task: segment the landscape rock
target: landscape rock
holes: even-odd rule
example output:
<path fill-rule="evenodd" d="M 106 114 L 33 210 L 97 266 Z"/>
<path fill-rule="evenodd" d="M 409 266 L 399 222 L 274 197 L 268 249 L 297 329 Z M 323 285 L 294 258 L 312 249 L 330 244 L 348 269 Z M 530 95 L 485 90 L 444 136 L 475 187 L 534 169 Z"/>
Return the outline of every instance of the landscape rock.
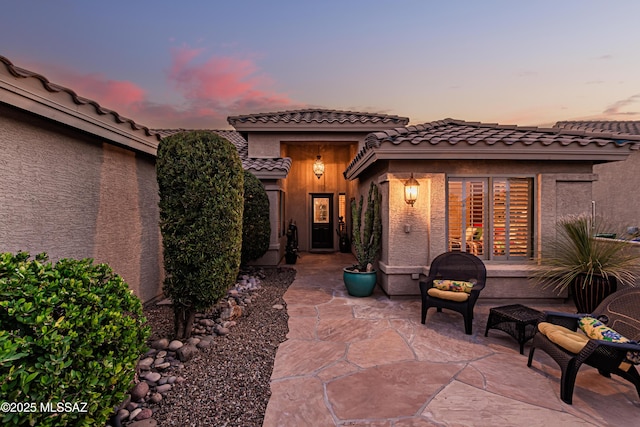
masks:
<path fill-rule="evenodd" d="M 193 345 L 189 345 L 184 346 L 179 349 L 178 349 L 176 353 L 179 360 L 184 363 L 185 362 L 192 359 L 195 356 L 199 353 L 199 351 L 197 347 Z"/>
<path fill-rule="evenodd" d="M 131 398 L 132 401 L 135 402 L 139 401 L 145 397 L 149 390 L 149 386 L 146 382 L 142 381 L 138 383 L 137 383 L 130 392 Z"/>
<path fill-rule="evenodd" d="M 158 386 L 156 390 L 158 391 L 156 392 L 163 394 L 171 390 L 172 386 L 171 384 L 163 384 L 165 385 Z"/>
<path fill-rule="evenodd" d="M 158 425 L 157 421 L 152 418 L 148 418 L 150 419 L 140 420 L 142 421 L 136 421 L 128 425 L 128 427 L 157 427 Z"/>
<path fill-rule="evenodd" d="M 160 380 L 161 376 L 162 375 L 156 372 L 150 372 L 150 373 L 146 375 L 144 379 L 147 381 L 155 383 L 156 382 Z"/>
<path fill-rule="evenodd" d="M 174 340 L 170 342 L 168 346 L 168 350 L 173 351 L 175 351 L 180 348 L 184 345 L 181 341 L 177 340 Z"/>
<path fill-rule="evenodd" d="M 139 412 L 135 418 L 135 420 L 139 421 L 141 420 L 150 419 L 153 414 L 152 410 L 148 408 L 144 408 Z"/>
<path fill-rule="evenodd" d="M 154 361 L 155 360 L 151 357 L 148 357 L 138 362 L 138 369 L 143 370 L 149 370 Z"/>
<path fill-rule="evenodd" d="M 212 342 L 209 340 L 202 340 L 204 341 L 200 341 L 196 346 L 197 348 L 202 349 L 206 348 L 210 346 Z"/>
<path fill-rule="evenodd" d="M 130 412 L 126 409 L 122 408 L 124 409 L 120 409 L 117 413 L 117 418 L 121 421 L 125 420 L 126 419 L 130 416 Z"/>
<path fill-rule="evenodd" d="M 225 328 L 220 326 L 216 328 L 216 333 L 221 336 L 228 335 L 230 332 L 231 331 L 227 328 Z"/>
<path fill-rule="evenodd" d="M 130 414 L 129 419 L 131 420 L 135 420 L 135 419 L 140 412 L 142 412 L 142 408 L 135 408 Z"/>
<path fill-rule="evenodd" d="M 165 350 L 170 344 L 168 339 L 166 338 L 162 338 L 151 343 L 151 347 L 154 349 L 161 350 Z"/>

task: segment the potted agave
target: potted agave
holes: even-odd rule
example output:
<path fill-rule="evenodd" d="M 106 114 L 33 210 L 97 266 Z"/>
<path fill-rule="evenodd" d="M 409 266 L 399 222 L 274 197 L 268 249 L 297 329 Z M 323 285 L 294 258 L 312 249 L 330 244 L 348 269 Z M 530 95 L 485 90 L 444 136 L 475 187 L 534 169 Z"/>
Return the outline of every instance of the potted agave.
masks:
<path fill-rule="evenodd" d="M 380 214 L 381 204 L 381 196 L 376 185 L 372 181 L 368 194 L 366 210 L 364 216 L 364 225 L 362 221 L 363 197 L 362 194 L 357 205 L 355 199 L 351 201 L 352 220 L 352 243 L 355 253 L 357 264 L 343 269 L 343 279 L 349 295 L 360 297 L 368 296 L 372 294 L 377 281 L 377 272 L 373 267 L 381 248 L 382 222 Z"/>
<path fill-rule="evenodd" d="M 579 313 L 591 313 L 605 297 L 616 291 L 619 284 L 633 286 L 638 274 L 640 251 L 630 247 L 628 240 L 599 237 L 608 235 L 605 223 L 599 219 L 592 220 L 591 216 L 580 215 L 561 218 L 557 224 L 557 235 L 556 240 L 549 242 L 539 264 L 533 267 L 530 277 L 544 288 L 550 288 L 559 293 L 568 289 Z"/>

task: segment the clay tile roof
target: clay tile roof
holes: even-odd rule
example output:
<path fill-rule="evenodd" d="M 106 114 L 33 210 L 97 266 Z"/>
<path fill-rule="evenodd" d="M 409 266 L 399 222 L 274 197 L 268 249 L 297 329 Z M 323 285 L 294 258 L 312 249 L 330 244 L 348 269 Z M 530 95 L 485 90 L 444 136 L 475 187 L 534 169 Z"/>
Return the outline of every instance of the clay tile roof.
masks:
<path fill-rule="evenodd" d="M 640 121 L 559 121 L 553 127 L 579 131 L 588 131 L 592 132 L 597 131 L 614 134 L 619 133 L 623 134 L 640 135 Z"/>
<path fill-rule="evenodd" d="M 384 130 L 370 133 L 365 138 L 365 144 L 344 172 L 345 177 L 354 177 L 369 163 L 378 158 L 410 158 L 406 151 L 407 147 L 417 147 L 412 152 L 422 155 L 422 158 L 467 158 L 472 159 L 481 156 L 485 158 L 520 159 L 535 159 L 566 158 L 588 158 L 595 161 L 605 161 L 602 150 L 592 151 L 597 147 L 624 148 L 637 151 L 640 147 L 640 135 L 599 133 L 581 129 L 577 130 L 554 128 L 520 127 L 516 126 L 462 121 L 449 118 L 428 123 Z M 491 147 L 482 152 L 474 151 L 472 146 L 483 147 Z M 611 161 L 616 156 L 625 154 L 621 152 L 614 154 L 609 151 Z M 401 145 L 405 148 L 401 150 L 393 150 Z M 558 150 L 552 147 L 565 147 Z"/>
<path fill-rule="evenodd" d="M 289 171 L 291 166 L 291 159 L 287 157 L 283 158 L 252 158 L 248 157 L 248 142 L 243 138 L 239 132 L 231 130 L 207 130 L 215 133 L 233 143 L 237 150 L 242 162 L 243 169 L 256 172 L 280 172 L 286 175 Z M 187 129 L 156 129 L 155 131 L 163 138 L 182 132 L 187 132 Z"/>
<path fill-rule="evenodd" d="M 370 133 L 365 139 L 366 148 L 378 147 L 384 142 L 399 145 L 403 143 L 409 143 L 415 145 L 426 143 L 433 145 L 443 143 L 447 143 L 453 145 L 461 143 L 474 144 L 483 143 L 489 145 L 501 144 L 512 145 L 517 143 L 528 145 L 539 143 L 544 145 L 559 144 L 563 145 L 576 144 L 584 145 L 591 144 L 610 144 L 614 135 L 581 131 L 577 132 L 555 128 L 519 127 L 511 125 L 488 124 L 450 119 L 446 119 L 420 125 L 391 129 L 379 132 Z M 619 134 L 616 143 L 621 144 L 630 143 L 640 139 L 629 134 L 625 135 Z"/>
<path fill-rule="evenodd" d="M 93 107 L 95 113 L 100 116 L 110 115 L 115 123 L 128 125 L 131 130 L 144 132 L 145 136 L 150 136 L 160 140 L 160 136 L 155 134 L 147 127 L 141 125 L 130 119 L 123 117 L 116 112 L 100 105 L 96 101 L 79 96 L 71 89 L 50 82 L 47 78 L 40 74 L 15 66 L 10 60 L 5 57 L 0 55 L 0 63 L 4 65 L 9 73 L 14 77 L 21 79 L 35 79 L 39 81 L 44 89 L 52 94 L 60 94 L 64 93 L 68 95 L 74 104 L 81 106 L 88 105 Z"/>
<path fill-rule="evenodd" d="M 286 124 L 327 125 L 383 125 L 388 127 L 408 125 L 409 118 L 394 115 L 378 114 L 348 111 L 321 109 L 302 109 L 296 110 L 233 116 L 228 117 L 228 123 L 237 128 L 243 124 L 268 125 Z"/>

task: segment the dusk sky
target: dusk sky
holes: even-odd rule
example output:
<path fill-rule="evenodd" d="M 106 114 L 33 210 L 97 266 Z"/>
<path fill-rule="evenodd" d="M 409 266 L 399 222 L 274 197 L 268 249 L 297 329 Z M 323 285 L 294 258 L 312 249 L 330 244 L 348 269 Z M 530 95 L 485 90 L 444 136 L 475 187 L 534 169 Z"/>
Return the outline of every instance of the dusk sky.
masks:
<path fill-rule="evenodd" d="M 569 0 L 371 1 L 242 1 L 150 1 L 23 0 L 3 3 L 0 21 L 0 53 L 18 66 L 38 73 L 141 124 L 154 128 L 229 128 L 226 116 L 307 108 L 322 108 L 392 114 L 409 117 L 412 125 L 445 118 L 506 124 L 549 126 L 560 120 L 640 120 L 640 0 Z"/>

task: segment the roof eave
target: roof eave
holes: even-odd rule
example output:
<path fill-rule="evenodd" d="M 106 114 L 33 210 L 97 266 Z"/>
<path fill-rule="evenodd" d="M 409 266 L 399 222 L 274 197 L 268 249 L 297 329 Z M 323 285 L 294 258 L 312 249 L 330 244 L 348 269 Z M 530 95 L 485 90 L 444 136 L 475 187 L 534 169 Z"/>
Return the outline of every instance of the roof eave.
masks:
<path fill-rule="evenodd" d="M 363 123 L 365 124 L 327 123 L 321 124 L 315 123 L 311 124 L 297 123 L 275 123 L 271 124 L 259 123 L 237 123 L 232 126 L 239 132 L 270 132 L 285 131 L 289 132 L 293 130 L 298 131 L 320 132 L 325 131 L 358 132 L 366 132 L 367 133 L 380 130 L 389 129 L 390 123 Z"/>
<path fill-rule="evenodd" d="M 262 169 L 258 170 L 250 168 L 245 170 L 250 172 L 254 175 L 259 179 L 286 179 L 288 175 L 288 171 L 279 169 L 269 170 Z"/>
<path fill-rule="evenodd" d="M 2 102 L 17 108 L 106 139 L 117 144 L 138 151 L 153 155 L 157 155 L 157 147 L 160 137 L 156 134 L 147 135 L 142 131 L 144 127 L 128 130 L 133 124 L 124 120 L 117 122 L 112 114 L 99 114 L 95 112 L 95 108 L 92 104 L 79 105 L 70 100 L 69 106 L 64 102 L 67 97 L 64 92 L 52 93 L 48 92 L 41 94 L 38 89 L 31 90 L 14 83 L 15 77 L 11 76 L 6 79 L 0 75 L 0 91 L 2 91 Z"/>
<path fill-rule="evenodd" d="M 623 161 L 631 154 L 631 149 L 624 150 L 619 147 L 610 151 L 602 150 L 567 150 L 567 147 L 559 147 L 555 149 L 536 150 L 518 149 L 512 146 L 499 149 L 484 150 L 480 152 L 476 150 L 461 150 L 450 147 L 446 148 L 429 147 L 428 149 L 419 150 L 414 147 L 400 148 L 396 146 L 385 148 L 371 148 L 361 154 L 362 157 L 351 164 L 344 173 L 345 178 L 349 180 L 355 179 L 375 162 L 381 160 L 500 160 L 521 161 L 581 161 L 599 163 Z"/>

